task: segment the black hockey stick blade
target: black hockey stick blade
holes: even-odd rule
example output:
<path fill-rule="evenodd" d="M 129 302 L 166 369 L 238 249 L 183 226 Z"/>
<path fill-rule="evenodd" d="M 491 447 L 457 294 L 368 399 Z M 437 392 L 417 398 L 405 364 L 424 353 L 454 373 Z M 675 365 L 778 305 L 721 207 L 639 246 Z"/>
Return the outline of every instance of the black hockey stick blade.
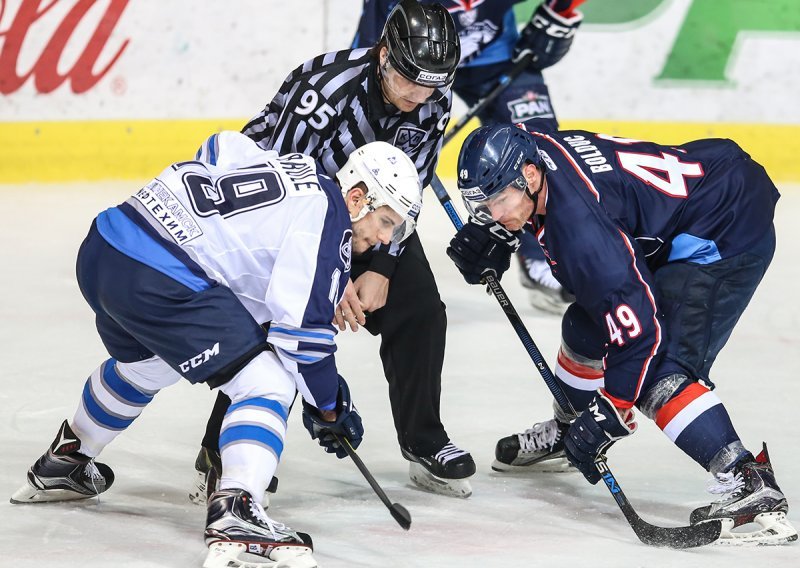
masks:
<path fill-rule="evenodd" d="M 355 464 L 373 490 L 388 509 L 391 515 L 404 530 L 409 530 L 412 522 L 410 514 L 406 508 L 398 503 L 392 503 L 382 488 L 378 483 L 356 452 L 350 443 L 349 439 L 333 434 L 336 439 L 342 446 Z"/>
<path fill-rule="evenodd" d="M 409 530 L 411 526 L 411 517 L 409 512 L 405 507 L 398 503 L 394 503 L 388 508 L 392 516 L 401 527 L 405 530 Z"/>
<path fill-rule="evenodd" d="M 715 542 L 721 536 L 722 525 L 720 521 L 711 521 L 689 526 L 675 527 L 658 527 L 650 524 L 639 518 L 638 522 L 631 522 L 631 526 L 640 540 L 646 545 L 658 547 L 666 547 L 676 549 L 683 549 L 704 546 Z"/>
<path fill-rule="evenodd" d="M 594 465 L 609 491 L 614 498 L 629 524 L 642 543 L 651 546 L 679 549 L 693 548 L 709 544 L 717 540 L 721 536 L 722 526 L 721 521 L 712 521 L 689 526 L 675 527 L 662 527 L 649 524 L 638 515 L 628 500 L 607 463 L 605 455 L 601 454 L 595 460 Z"/>

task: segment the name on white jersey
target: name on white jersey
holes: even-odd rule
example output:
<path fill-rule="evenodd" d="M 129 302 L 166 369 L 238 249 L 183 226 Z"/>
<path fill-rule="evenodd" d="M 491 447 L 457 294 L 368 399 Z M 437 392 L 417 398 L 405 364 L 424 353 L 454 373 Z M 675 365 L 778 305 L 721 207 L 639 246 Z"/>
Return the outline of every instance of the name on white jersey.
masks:
<path fill-rule="evenodd" d="M 295 195 L 321 192 L 322 190 L 318 182 L 317 174 L 313 165 L 313 161 L 309 157 L 299 153 L 295 153 L 282 156 L 277 160 L 281 165 L 281 170 L 289 177 L 295 188 Z"/>
<path fill-rule="evenodd" d="M 162 226 L 177 244 L 184 244 L 204 234 L 192 216 L 168 188 L 157 180 L 154 180 L 138 191 L 133 197 L 141 203 L 158 223 Z"/>

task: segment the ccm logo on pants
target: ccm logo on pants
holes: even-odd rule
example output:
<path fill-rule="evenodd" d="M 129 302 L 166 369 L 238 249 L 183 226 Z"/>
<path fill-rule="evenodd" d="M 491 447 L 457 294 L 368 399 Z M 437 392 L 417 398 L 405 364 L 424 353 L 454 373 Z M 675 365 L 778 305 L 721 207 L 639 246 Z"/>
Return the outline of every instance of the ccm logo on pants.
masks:
<path fill-rule="evenodd" d="M 220 351 L 219 343 L 215 343 L 211 348 L 207 349 L 184 362 L 180 364 L 180 369 L 184 372 L 188 372 L 190 369 L 195 368 L 208 361 L 212 357 L 218 355 Z"/>

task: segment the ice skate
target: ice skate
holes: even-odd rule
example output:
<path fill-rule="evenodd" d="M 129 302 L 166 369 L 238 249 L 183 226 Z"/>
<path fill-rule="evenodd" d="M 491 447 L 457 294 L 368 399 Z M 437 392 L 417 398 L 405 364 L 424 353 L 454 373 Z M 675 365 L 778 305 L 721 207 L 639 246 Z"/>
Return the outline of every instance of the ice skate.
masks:
<path fill-rule="evenodd" d="M 210 495 L 218 490 L 219 480 L 222 469 L 221 459 L 219 453 L 202 446 L 195 461 L 195 475 L 188 494 L 189 499 L 193 504 L 205 506 Z M 274 494 L 277 490 L 278 482 L 278 478 L 273 476 L 262 501 L 262 506 L 267 509 L 269 505 L 269 494 Z"/>
<path fill-rule="evenodd" d="M 564 451 L 564 437 L 569 425 L 554 418 L 545 422 L 539 423 L 521 433 L 511 435 L 501 439 L 497 443 L 495 451 L 496 458 L 492 464 L 492 470 L 500 472 L 554 472 L 577 471 L 566 459 Z"/>
<path fill-rule="evenodd" d="M 39 458 L 29 470 L 27 476 L 27 483 L 15 492 L 10 499 L 11 503 L 20 504 L 85 499 L 96 496 L 110 488 L 114 480 L 114 475 L 110 467 L 84 455 L 79 453 L 80 441 L 70 428 L 66 420 L 62 424 L 54 441 L 46 453 Z"/>
<path fill-rule="evenodd" d="M 709 488 L 710 492 L 723 495 L 720 500 L 695 510 L 691 513 L 690 522 L 694 524 L 711 520 L 721 520 L 723 529 L 717 544 L 734 545 L 765 545 L 784 544 L 798 539 L 797 530 L 786 519 L 788 504 L 776 481 L 765 443 L 762 452 L 755 458 L 749 455 L 734 466 L 730 472 L 717 474 L 715 483 Z M 737 532 L 733 530 L 741 527 Z"/>
<path fill-rule="evenodd" d="M 239 489 L 229 489 L 215 492 L 209 498 L 205 541 L 209 548 L 208 556 L 203 564 L 204 568 L 252 568 L 256 567 L 285 568 L 315 568 L 317 564 L 312 555 L 313 547 L 310 536 L 305 533 L 297 532 L 286 526 L 269 518 L 264 510 L 251 496 L 247 491 Z"/>
<path fill-rule="evenodd" d="M 452 442 L 448 442 L 440 451 L 430 456 L 417 456 L 405 448 L 401 448 L 403 457 L 410 461 L 409 477 L 415 485 L 425 490 L 444 495 L 462 498 L 468 498 L 472 493 L 471 485 L 467 478 L 473 475 L 476 470 L 474 461 L 469 453 L 456 447 Z"/>
<path fill-rule="evenodd" d="M 551 274 L 547 261 L 530 259 L 518 252 L 517 256 L 520 267 L 520 282 L 527 291 L 530 305 L 538 310 L 550 314 L 560 315 L 564 313 L 569 304 L 575 301 L 575 297 L 564 289 L 558 281 Z"/>

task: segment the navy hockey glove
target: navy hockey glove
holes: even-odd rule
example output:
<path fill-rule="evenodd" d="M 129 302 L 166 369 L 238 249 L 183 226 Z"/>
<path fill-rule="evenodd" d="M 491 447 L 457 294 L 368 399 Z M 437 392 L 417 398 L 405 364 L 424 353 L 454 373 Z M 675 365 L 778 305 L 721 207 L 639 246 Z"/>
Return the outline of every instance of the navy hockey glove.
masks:
<path fill-rule="evenodd" d="M 303 407 L 302 420 L 305 427 L 309 432 L 312 439 L 317 439 L 319 444 L 329 453 L 335 453 L 337 457 L 341 459 L 347 456 L 345 449 L 339 444 L 334 435 L 347 438 L 353 448 L 357 448 L 362 440 L 364 430 L 361 418 L 353 404 L 348 386 L 344 378 L 338 375 L 339 385 L 336 408 L 337 418 L 333 423 L 322 419 L 317 408 L 303 400 Z"/>
<path fill-rule="evenodd" d="M 514 50 L 514 60 L 516 61 L 528 52 L 532 52 L 534 57 L 530 66 L 539 70 L 552 66 L 561 60 L 569 50 L 573 41 L 575 33 L 583 19 L 582 13 L 575 10 L 568 16 L 556 12 L 544 2 L 534 12 L 530 20 L 521 33 Z"/>
<path fill-rule="evenodd" d="M 600 479 L 600 475 L 594 465 L 594 460 L 616 441 L 633 433 L 637 427 L 632 410 L 617 409 L 613 404 L 602 392 L 598 392 L 586 410 L 570 424 L 565 441 L 565 454 L 570 463 L 578 469 L 591 484 L 596 484 Z"/>
<path fill-rule="evenodd" d="M 494 273 L 498 280 L 510 266 L 511 255 L 520 247 L 519 231 L 511 232 L 498 223 L 494 223 L 485 225 L 476 223 L 470 220 L 457 233 L 452 239 L 446 253 L 453 261 L 468 284 L 480 284 L 487 273 Z"/>

